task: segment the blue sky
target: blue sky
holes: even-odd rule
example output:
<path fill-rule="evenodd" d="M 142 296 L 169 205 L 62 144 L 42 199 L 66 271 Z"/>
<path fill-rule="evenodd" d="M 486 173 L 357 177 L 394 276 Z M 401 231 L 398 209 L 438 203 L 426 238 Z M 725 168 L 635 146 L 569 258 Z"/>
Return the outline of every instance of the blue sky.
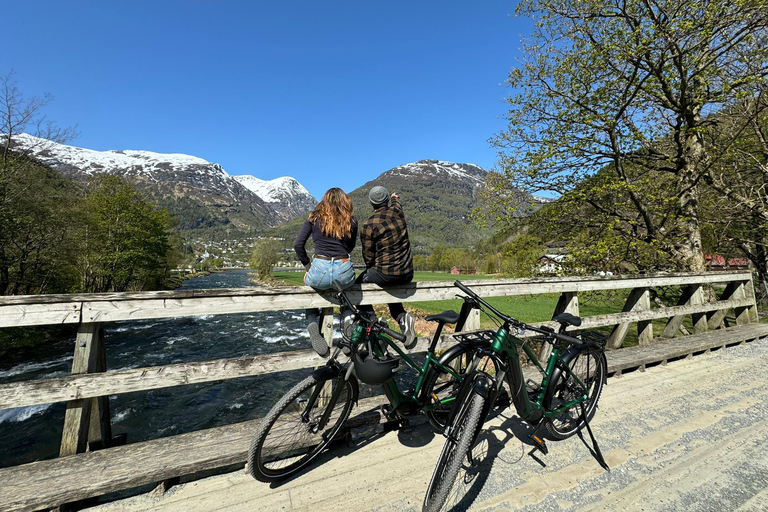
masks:
<path fill-rule="evenodd" d="M 55 1 L 27 0 L 3 2 L 3 42 L 0 46 L 0 75 L 15 69 L 15 79 L 26 97 L 50 93 L 55 99 L 44 112 L 60 126 L 78 125 L 79 136 L 69 143 L 96 150 L 132 149 L 191 154 L 222 165 L 231 175 L 252 174 L 264 180 L 293 175 L 318 199 L 328 187 L 338 186 L 349 192 L 394 166 L 427 158 L 477 164 L 487 169 L 494 165 L 497 153 L 486 140 L 503 128 L 504 98 L 511 91 L 502 85 L 518 54 L 520 38 L 530 32 L 531 20 L 513 17 L 515 2 L 487 1 L 252 1 Z"/>

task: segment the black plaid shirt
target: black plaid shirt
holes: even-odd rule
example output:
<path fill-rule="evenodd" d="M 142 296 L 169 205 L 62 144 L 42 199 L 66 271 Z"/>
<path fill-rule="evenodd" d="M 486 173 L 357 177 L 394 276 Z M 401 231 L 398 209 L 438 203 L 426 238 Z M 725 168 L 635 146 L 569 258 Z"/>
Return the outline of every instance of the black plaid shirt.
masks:
<path fill-rule="evenodd" d="M 373 215 L 364 222 L 360 230 L 360 235 L 363 258 L 367 268 L 374 268 L 384 274 L 391 276 L 401 276 L 413 273 L 413 260 L 405 218 L 398 198 L 392 197 L 389 206 L 383 206 L 374 210 Z"/>

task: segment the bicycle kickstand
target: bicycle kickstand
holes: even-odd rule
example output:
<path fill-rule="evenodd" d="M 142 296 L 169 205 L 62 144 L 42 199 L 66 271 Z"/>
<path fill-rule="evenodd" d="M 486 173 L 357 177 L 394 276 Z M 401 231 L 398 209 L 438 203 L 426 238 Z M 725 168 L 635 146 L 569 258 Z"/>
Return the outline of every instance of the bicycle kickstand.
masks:
<path fill-rule="evenodd" d="M 593 445 L 593 455 L 598 462 L 606 471 L 610 471 L 610 468 L 607 464 L 602 454 L 595 437 L 594 436 L 589 423 L 585 408 L 583 403 L 580 404 L 581 411 L 581 415 Z"/>

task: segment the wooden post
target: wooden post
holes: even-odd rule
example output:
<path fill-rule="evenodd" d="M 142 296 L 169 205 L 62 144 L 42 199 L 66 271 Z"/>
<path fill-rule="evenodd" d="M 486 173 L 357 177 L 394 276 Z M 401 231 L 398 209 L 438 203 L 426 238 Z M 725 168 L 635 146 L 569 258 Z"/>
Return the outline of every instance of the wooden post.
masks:
<path fill-rule="evenodd" d="M 90 425 L 93 399 L 78 399 L 67 402 L 60 452 L 60 456 L 65 456 L 83 452 L 86 450 Z M 73 375 L 93 372 L 97 369 L 100 358 L 99 351 L 100 346 L 99 341 L 101 330 L 101 324 L 92 323 L 79 325 L 76 338 L 72 370 Z"/>
<path fill-rule="evenodd" d="M 650 290 L 646 287 L 635 288 L 631 291 L 621 312 L 650 310 Z M 621 347 L 628 331 L 630 323 L 623 323 L 615 326 L 608 340 L 607 344 L 608 348 L 617 349 Z M 638 335 L 638 343 L 641 345 L 647 345 L 653 340 L 652 324 L 650 321 L 637 321 Z"/>
<path fill-rule="evenodd" d="M 661 335 L 664 338 L 674 338 L 683 322 L 686 315 L 678 315 L 669 319 Z M 690 304 L 691 295 L 693 290 L 688 286 L 682 289 L 682 293 L 677 303 L 677 306 L 687 305 Z"/>
<path fill-rule="evenodd" d="M 694 334 L 697 334 L 707 332 L 708 328 L 706 314 L 701 313 L 691 315 L 692 319 Z M 705 304 L 703 285 L 692 285 L 693 290 L 691 295 L 690 304 Z"/>
<path fill-rule="evenodd" d="M 563 292 L 560 296 L 552 316 L 553 320 L 558 315 L 565 312 L 578 316 L 579 316 L 579 307 L 578 296 L 576 292 Z M 551 345 L 544 343 L 541 348 L 539 355 L 539 360 L 543 362 L 548 358 L 551 351 Z"/>
<path fill-rule="evenodd" d="M 727 309 L 721 309 L 708 314 L 708 328 L 711 330 L 716 329 L 721 327 L 728 311 Z M 722 294 L 719 300 L 726 300 L 734 298 L 734 294 L 740 283 L 738 282 L 729 282 Z"/>
<path fill-rule="evenodd" d="M 748 307 L 749 313 L 749 323 L 759 323 L 759 319 L 757 305 L 756 293 L 755 286 L 753 278 L 745 283 L 745 289 L 746 297 L 752 300 L 752 306 Z"/>
<path fill-rule="evenodd" d="M 466 321 L 464 327 L 464 331 L 475 331 L 480 329 L 480 311 L 477 309 L 472 309 L 469 313 Z"/>
<path fill-rule="evenodd" d="M 111 425 L 111 418 L 109 402 L 109 395 L 91 398 L 92 402 L 90 417 L 90 424 L 88 438 L 88 449 L 91 451 L 105 448 L 109 446 L 112 440 Z M 106 362 L 105 342 L 104 337 L 103 328 L 99 328 L 94 339 L 96 355 L 96 363 L 95 368 L 90 372 L 106 372 L 107 369 Z"/>
<path fill-rule="evenodd" d="M 704 299 L 703 288 L 701 284 L 694 284 L 686 287 L 678 301 L 678 305 L 704 304 Z M 670 338 L 674 338 L 684 319 L 685 315 L 678 315 L 670 319 L 664 329 L 661 337 Z M 694 333 L 700 333 L 707 332 L 708 328 L 708 324 L 707 315 L 703 313 L 693 314 L 692 318 Z M 715 321 L 714 315 L 709 321 Z"/>

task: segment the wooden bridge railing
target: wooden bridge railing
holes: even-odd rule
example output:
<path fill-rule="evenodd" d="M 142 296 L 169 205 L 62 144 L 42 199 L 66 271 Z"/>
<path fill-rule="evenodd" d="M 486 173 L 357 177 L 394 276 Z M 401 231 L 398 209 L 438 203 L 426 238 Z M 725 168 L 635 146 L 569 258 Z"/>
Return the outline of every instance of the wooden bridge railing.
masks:
<path fill-rule="evenodd" d="M 331 293 L 319 294 L 307 286 L 273 289 L 258 288 L 175 291 L 139 293 L 23 296 L 0 297 L 0 328 L 48 325 L 77 324 L 72 375 L 64 378 L 33 380 L 0 385 L 0 409 L 65 401 L 67 405 L 60 455 L 67 456 L 108 445 L 111 437 L 108 395 L 118 394 L 243 377 L 320 365 L 324 361 L 311 350 L 115 371 L 107 371 L 104 348 L 103 324 L 111 322 L 202 315 L 214 315 L 316 307 L 329 309 L 336 306 Z M 653 340 L 652 320 L 668 319 L 662 337 L 675 338 L 686 315 L 691 315 L 694 333 L 699 333 L 720 327 L 729 311 L 733 311 L 736 325 L 757 322 L 757 309 L 751 273 L 735 272 L 609 277 L 555 277 L 549 278 L 476 280 L 471 282 L 472 289 L 484 297 L 543 294 L 557 294 L 558 300 L 552 316 L 564 311 L 579 314 L 578 292 L 606 290 L 631 290 L 621 312 L 583 318 L 583 328 L 613 326 L 609 348 L 620 348 L 631 324 L 637 324 L 639 344 L 648 344 Z M 374 285 L 363 285 L 348 292 L 353 302 L 360 304 L 382 304 L 395 300 L 405 302 L 453 299 L 458 291 L 451 282 L 426 282 L 382 290 Z M 682 286 L 683 292 L 677 305 L 652 307 L 650 291 L 653 287 Z M 724 288 L 715 302 L 705 301 L 704 288 L 711 285 Z M 327 316 L 322 331 L 328 341 L 333 337 L 331 318 Z M 412 352 L 425 351 L 429 340 L 421 339 Z M 478 316 L 473 316 L 467 330 L 478 327 Z"/>

